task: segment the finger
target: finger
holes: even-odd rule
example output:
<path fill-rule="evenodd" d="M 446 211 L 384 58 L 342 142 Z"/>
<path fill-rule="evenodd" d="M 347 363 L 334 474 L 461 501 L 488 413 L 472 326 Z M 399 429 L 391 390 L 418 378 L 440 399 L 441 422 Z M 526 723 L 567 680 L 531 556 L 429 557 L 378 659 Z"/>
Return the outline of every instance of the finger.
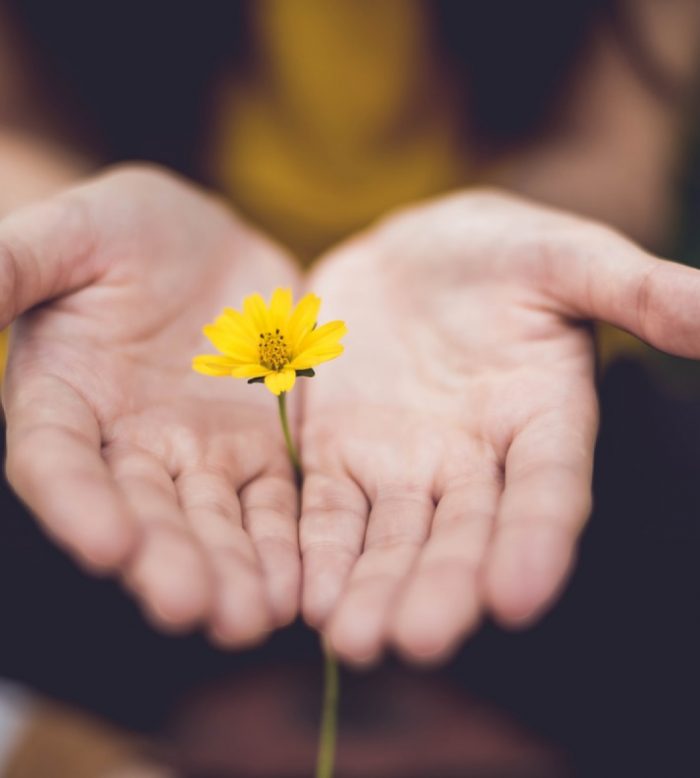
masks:
<path fill-rule="evenodd" d="M 302 611 L 306 621 L 312 626 L 319 628 L 323 625 L 339 597 L 348 576 L 361 551 L 367 524 L 369 509 L 365 494 L 354 481 L 346 476 L 335 476 L 312 471 L 304 481 L 302 511 L 299 530 L 303 570 Z"/>
<path fill-rule="evenodd" d="M 586 237 L 573 247 L 570 236 L 560 248 L 549 248 L 550 260 L 547 265 L 551 273 L 548 290 L 554 297 L 562 300 L 573 315 L 606 321 L 630 332 L 658 348 L 677 355 L 696 358 L 700 357 L 700 271 L 683 265 L 654 257 L 611 230 L 604 228 L 594 230 L 588 225 Z"/>
<path fill-rule="evenodd" d="M 105 571 L 119 569 L 127 560 L 138 540 L 139 532 L 130 510 L 101 456 L 101 433 L 95 414 L 79 394 L 61 379 L 45 374 L 32 376 L 25 373 L 20 384 L 10 373 L 4 387 L 4 402 L 7 424 L 7 477 L 14 489 L 50 535 L 91 568 Z"/>
<path fill-rule="evenodd" d="M 330 619 L 327 634 L 333 649 L 347 661 L 364 664 L 376 661 L 381 651 L 387 634 L 389 613 L 428 533 L 435 506 L 431 496 L 425 491 L 409 488 L 393 487 L 379 492 L 371 508 L 363 551 L 353 568 L 340 599 Z"/>
<path fill-rule="evenodd" d="M 578 537 L 590 513 L 593 452 L 597 420 L 595 400 L 592 396 L 575 418 L 560 413 L 539 417 L 530 422 L 514 439 L 508 452 L 505 465 L 505 486 L 499 506 L 495 529 L 484 570 L 485 595 L 492 612 L 505 624 L 515 626 L 531 622 L 550 604 L 562 587 L 571 567 Z"/>
<path fill-rule="evenodd" d="M 501 489 L 500 473 L 495 472 L 469 478 L 449 488 L 441 498 L 436 509 L 430 536 L 410 576 L 410 580 L 402 593 L 391 622 L 391 639 L 398 650 L 410 660 L 424 662 L 438 661 L 448 655 L 465 636 L 476 627 L 481 615 L 481 602 L 478 574 L 487 546 Z"/>
<path fill-rule="evenodd" d="M 0 224 L 0 328 L 6 326 L 22 313 L 37 304 L 86 286 L 97 278 L 101 271 L 94 248 L 94 232 L 88 207 L 77 193 L 73 192 L 19 210 L 4 218 Z"/>
<path fill-rule="evenodd" d="M 245 530 L 251 538 L 259 559 L 276 625 L 281 626 L 288 624 L 297 616 L 299 607 L 301 568 L 298 534 L 298 491 L 291 478 L 274 475 L 263 475 L 249 483 L 241 492 L 240 496 Z"/>
<path fill-rule="evenodd" d="M 149 452 L 115 444 L 105 447 L 103 454 L 124 497 L 142 529 L 142 541 L 125 571 L 124 579 L 127 586 L 141 599 L 149 614 L 161 627 L 174 630 L 187 629 L 204 620 L 211 610 L 213 597 L 212 575 L 200 545 L 189 530 L 171 477 L 155 456 Z"/>
<path fill-rule="evenodd" d="M 258 558 L 249 536 L 242 527 L 240 502 L 238 495 L 227 477 L 219 472 L 193 471 L 181 473 L 175 481 L 179 497 L 189 525 L 206 551 L 216 582 L 215 600 L 209 623 L 212 636 L 221 646 L 240 647 L 254 644 L 271 629 L 271 615 Z"/>

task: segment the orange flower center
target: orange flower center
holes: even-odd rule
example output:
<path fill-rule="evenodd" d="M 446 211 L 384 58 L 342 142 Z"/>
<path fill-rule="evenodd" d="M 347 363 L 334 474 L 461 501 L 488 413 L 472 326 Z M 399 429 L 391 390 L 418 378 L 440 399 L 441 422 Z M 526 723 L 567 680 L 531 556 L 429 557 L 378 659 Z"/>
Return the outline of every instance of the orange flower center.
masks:
<path fill-rule="evenodd" d="M 290 362 L 289 353 L 285 339 L 277 328 L 274 333 L 260 333 L 259 352 L 259 356 L 260 364 L 268 369 L 278 371 Z"/>

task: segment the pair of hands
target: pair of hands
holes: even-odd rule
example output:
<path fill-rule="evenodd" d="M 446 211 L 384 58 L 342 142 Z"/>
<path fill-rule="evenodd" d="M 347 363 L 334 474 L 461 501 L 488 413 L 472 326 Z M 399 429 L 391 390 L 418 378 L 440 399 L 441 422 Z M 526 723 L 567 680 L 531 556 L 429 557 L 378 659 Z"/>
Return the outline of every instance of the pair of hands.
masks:
<path fill-rule="evenodd" d="M 592 459 L 598 421 L 590 319 L 610 321 L 675 354 L 700 357 L 700 272 L 654 258 L 605 227 L 494 192 L 460 193 L 399 212 L 333 251 L 319 263 L 305 284 L 323 298 L 322 318 L 343 318 L 349 325 L 345 354 L 289 395 L 306 473 L 299 519 L 297 497 L 272 398 L 263 388 L 192 373 L 191 357 L 207 349 L 200 326 L 250 293 L 287 285 L 302 293 L 304 282 L 288 255 L 207 195 L 165 172 L 128 166 L 11 215 L 0 224 L 0 325 L 16 320 L 3 394 L 8 440 L 7 470 L 10 482 L 50 535 L 92 570 L 117 573 L 161 628 L 185 629 L 202 623 L 220 645 L 249 646 L 302 611 L 307 621 L 325 631 L 338 655 L 354 663 L 372 662 L 389 643 L 413 660 L 433 661 L 447 655 L 487 611 L 507 625 L 527 624 L 545 610 L 562 586 L 574 558 L 577 539 L 589 513 Z"/>

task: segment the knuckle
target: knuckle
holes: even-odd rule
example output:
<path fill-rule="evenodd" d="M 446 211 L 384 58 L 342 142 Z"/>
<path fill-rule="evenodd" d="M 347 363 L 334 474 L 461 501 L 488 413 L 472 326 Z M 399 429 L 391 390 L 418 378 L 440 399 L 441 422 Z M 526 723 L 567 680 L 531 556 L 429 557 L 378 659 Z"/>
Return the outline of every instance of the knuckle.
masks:
<path fill-rule="evenodd" d="M 634 303 L 633 303 L 637 325 L 641 335 L 646 338 L 648 334 L 650 322 L 650 313 L 655 309 L 654 300 L 658 277 L 658 273 L 662 266 L 654 264 L 642 275 L 634 291 Z"/>
<path fill-rule="evenodd" d="M 181 498 L 187 509 L 191 511 L 202 511 L 217 516 L 227 517 L 235 512 L 235 503 L 233 497 L 223 494 L 209 493 L 195 496 L 191 498 Z"/>
<path fill-rule="evenodd" d="M 241 493 L 242 506 L 247 512 L 254 511 L 265 511 L 281 516 L 287 516 L 294 510 L 295 502 L 295 491 L 292 483 L 281 477 L 269 476 L 257 480 L 247 486 Z"/>
<path fill-rule="evenodd" d="M 415 518 L 430 514 L 434 511 L 436 504 L 435 500 L 428 486 L 410 482 L 379 484 L 374 497 L 372 510 L 383 515 L 408 515 Z"/>
<path fill-rule="evenodd" d="M 350 506 L 357 501 L 357 490 L 339 480 L 323 476 L 310 476 L 304 489 L 303 500 L 304 513 L 314 512 L 323 513 L 333 513 L 339 511 L 347 511 Z"/>
<path fill-rule="evenodd" d="M 338 565 L 341 558 L 350 563 L 354 562 L 359 553 L 357 548 L 353 548 L 344 543 L 341 538 L 330 536 L 306 538 L 303 534 L 300 540 L 301 551 L 304 557 L 308 557 L 309 555 L 318 554 L 325 559 L 331 558 L 334 562 L 334 568 L 337 572 L 340 569 Z"/>
<path fill-rule="evenodd" d="M 282 556 L 298 558 L 299 550 L 298 544 L 294 538 L 277 535 L 267 534 L 260 536 L 253 536 L 254 544 L 263 556 L 269 555 L 270 556 L 281 554 Z"/>
<path fill-rule="evenodd" d="M 368 540 L 368 547 L 367 552 L 371 551 L 388 552 L 394 551 L 417 550 L 423 545 L 426 539 L 426 531 L 407 531 L 399 532 L 393 531 L 380 534 L 373 533 Z"/>
<path fill-rule="evenodd" d="M 520 531 L 526 532 L 538 528 L 554 530 L 558 530 L 574 536 L 580 532 L 592 511 L 593 505 L 593 499 L 590 489 L 573 490 L 568 496 L 565 504 L 559 497 L 543 492 L 529 496 L 526 507 L 521 505 L 511 505 L 509 510 L 502 516 L 502 523 L 504 530 L 516 533 Z"/>

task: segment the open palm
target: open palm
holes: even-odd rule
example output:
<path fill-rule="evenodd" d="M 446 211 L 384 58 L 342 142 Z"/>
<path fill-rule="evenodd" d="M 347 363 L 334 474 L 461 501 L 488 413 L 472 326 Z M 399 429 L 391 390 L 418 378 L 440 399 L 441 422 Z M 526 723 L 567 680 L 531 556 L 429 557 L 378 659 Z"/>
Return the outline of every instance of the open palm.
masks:
<path fill-rule="evenodd" d="M 649 256 L 617 234 L 598 225 L 495 193 L 460 194 L 400 213 L 332 253 L 319 266 L 313 284 L 331 311 L 351 323 L 346 355 L 308 386 L 304 400 L 303 457 L 306 474 L 300 535 L 304 569 L 303 609 L 309 622 L 323 626 L 338 654 L 353 662 L 372 662 L 388 642 L 415 660 L 435 660 L 449 652 L 487 610 L 511 626 L 531 621 L 554 599 L 570 569 L 578 536 L 589 514 L 593 450 L 597 428 L 593 346 L 587 319 L 600 318 L 627 328 L 656 345 L 679 354 L 700 355 L 699 273 Z"/>
<path fill-rule="evenodd" d="M 51 300 L 21 316 L 15 327 L 3 398 L 8 426 L 8 475 L 13 486 L 50 533 L 92 568 L 116 571 L 139 597 L 150 615 L 162 626 L 181 629 L 201 622 L 225 645 L 250 643 L 296 614 L 299 583 L 295 488 L 269 394 L 264 389 L 209 379 L 191 372 L 191 356 L 207 348 L 200 328 L 224 306 L 254 291 L 266 292 L 278 285 L 296 285 L 293 266 L 284 254 L 209 197 L 169 175 L 150 169 L 128 169 L 107 174 L 58 198 L 8 217 L 0 227 L 5 321 L 40 301 Z"/>

